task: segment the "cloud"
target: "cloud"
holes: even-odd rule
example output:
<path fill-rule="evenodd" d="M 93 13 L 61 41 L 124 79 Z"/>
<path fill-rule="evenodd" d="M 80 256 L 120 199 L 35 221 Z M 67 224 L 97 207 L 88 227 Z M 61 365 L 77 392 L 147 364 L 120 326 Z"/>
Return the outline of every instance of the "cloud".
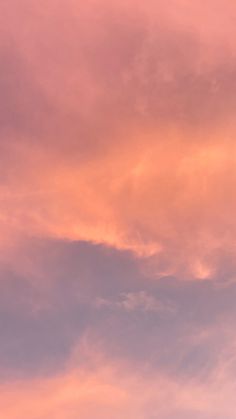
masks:
<path fill-rule="evenodd" d="M 49 154 L 45 156 L 37 152 L 17 150 L 21 168 L 15 167 L 16 176 L 3 187 L 8 190 L 2 193 L 2 229 L 6 234 L 6 238 L 30 236 L 54 238 L 66 240 L 85 240 L 94 243 L 101 243 L 123 250 L 130 250 L 139 256 L 151 257 L 150 264 L 155 275 L 173 274 L 185 277 L 196 277 L 202 279 L 213 276 L 224 267 L 224 259 L 234 270 L 234 237 L 235 233 L 234 212 L 235 205 L 232 193 L 235 183 L 234 169 L 235 161 L 234 147 L 232 142 L 220 144 L 218 140 L 211 145 L 190 145 L 177 140 L 165 141 L 165 145 L 155 144 L 150 139 L 150 150 L 147 149 L 149 138 L 136 152 L 134 143 L 120 147 L 121 157 L 112 150 L 102 157 L 96 157 L 89 163 L 82 163 L 78 166 Z M 24 160 L 29 162 L 27 168 L 23 167 Z"/>
<path fill-rule="evenodd" d="M 213 374 L 202 381 L 196 378 L 182 380 L 177 377 L 158 371 L 153 372 L 148 369 L 134 371 L 130 365 L 121 361 L 110 358 L 89 347 L 81 352 L 79 357 L 83 356 L 83 367 L 76 367 L 75 358 L 68 364 L 68 368 L 62 373 L 47 377 L 2 383 L 1 387 L 0 404 L 2 414 L 9 419 L 35 419 L 63 418 L 73 419 L 79 416 L 89 419 L 94 417 L 103 419 L 108 418 L 132 418 L 145 419 L 154 418 L 158 415 L 165 419 L 189 417 L 209 419 L 213 417 L 217 419 L 223 416 L 231 419 L 235 418 L 235 405 L 234 401 L 235 383 L 229 369 L 217 367 Z"/>
<path fill-rule="evenodd" d="M 80 7 L 73 1 L 38 3 L 25 0 L 20 5 L 13 1 L 1 7 L 2 38 L 0 48 L 0 61 L 4 71 L 3 120 L 1 131 L 1 179 L 0 188 L 1 206 L 0 219 L 2 260 L 14 251 L 14 246 L 30 237 L 83 240 L 133 252 L 139 258 L 148 258 L 148 268 L 153 276 L 174 275 L 183 278 L 209 279 L 235 269 L 235 202 L 232 192 L 235 188 L 235 126 L 234 122 L 236 65 L 234 43 L 235 27 L 232 17 L 236 14 L 234 2 L 187 2 L 183 0 L 173 0 L 168 8 L 163 1 L 143 3 L 133 1 L 114 3 L 90 1 Z"/>
<path fill-rule="evenodd" d="M 139 291 L 133 292 L 123 293 L 120 297 L 119 301 L 115 301 L 102 298 L 97 298 L 96 305 L 98 308 L 100 307 L 117 308 L 128 312 L 137 311 L 155 313 L 168 312 L 172 313 L 175 312 L 175 307 L 171 303 L 158 300 L 159 299 L 145 291 Z"/>

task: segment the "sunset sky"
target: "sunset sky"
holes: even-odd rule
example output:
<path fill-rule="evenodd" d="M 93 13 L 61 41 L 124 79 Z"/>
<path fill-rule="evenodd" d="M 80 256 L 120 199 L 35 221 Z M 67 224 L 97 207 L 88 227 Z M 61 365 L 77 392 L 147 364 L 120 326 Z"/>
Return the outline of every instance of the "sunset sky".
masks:
<path fill-rule="evenodd" d="M 5 419 L 236 419 L 236 69 L 236 2 L 230 0 L 2 0 L 0 6 L 0 350 L 0 418 Z"/>

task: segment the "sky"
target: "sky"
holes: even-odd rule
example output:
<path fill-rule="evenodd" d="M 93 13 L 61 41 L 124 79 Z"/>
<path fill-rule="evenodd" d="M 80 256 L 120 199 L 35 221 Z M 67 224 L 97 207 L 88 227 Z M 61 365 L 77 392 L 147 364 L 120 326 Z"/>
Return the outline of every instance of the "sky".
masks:
<path fill-rule="evenodd" d="M 0 411 L 4 419 L 235 419 L 236 365 L 236 219 L 236 145 L 235 141 L 236 129 L 236 3 L 232 0 L 85 0 L 9 0 L 0 3 Z"/>

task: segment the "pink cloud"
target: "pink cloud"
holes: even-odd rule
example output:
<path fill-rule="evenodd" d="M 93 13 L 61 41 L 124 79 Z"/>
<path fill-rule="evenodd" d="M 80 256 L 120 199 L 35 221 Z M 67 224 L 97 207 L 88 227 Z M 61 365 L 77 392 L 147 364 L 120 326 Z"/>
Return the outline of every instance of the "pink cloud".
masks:
<path fill-rule="evenodd" d="M 236 70 L 234 39 L 235 29 L 233 19 L 235 8 L 233 2 L 224 3 L 203 2 L 172 1 L 168 7 L 163 1 L 146 3 L 135 1 L 114 3 L 91 1 L 79 7 L 75 1 L 38 3 L 25 0 L 20 4 L 2 5 L 2 36 L 1 61 L 6 67 L 5 97 L 10 101 L 4 112 L 4 128 L 1 134 L 2 159 L 1 206 L 0 223 L 2 235 L 2 248 L 11 248 L 13 243 L 27 236 L 89 241 L 131 251 L 139 257 L 151 257 L 149 268 L 156 277 L 165 274 L 202 279 L 209 278 L 220 272 L 228 257 L 234 270 L 235 201 L 232 195 L 236 183 L 234 169 L 236 157 L 234 143 L 235 76 Z M 23 87 L 17 97 L 16 87 L 22 83 Z"/>
<path fill-rule="evenodd" d="M 162 372 L 134 371 L 131 366 L 119 361 L 105 357 L 99 353 L 94 354 L 90 347 L 87 360 L 80 369 L 74 364 L 75 359 L 68 364 L 68 369 L 64 372 L 47 378 L 27 379 L 1 384 L 0 406 L 2 414 L 9 419 L 35 419 L 39 417 L 44 419 L 59 418 L 75 419 L 79 415 L 89 419 L 93 417 L 100 418 L 132 418 L 145 419 L 161 415 L 162 419 L 190 417 L 220 418 L 223 416 L 233 419 L 235 415 L 235 405 L 234 401 L 235 385 L 233 377 L 229 370 L 223 367 L 224 363 L 218 366 L 211 376 L 207 377 L 203 382 L 198 379 L 180 379 Z"/>

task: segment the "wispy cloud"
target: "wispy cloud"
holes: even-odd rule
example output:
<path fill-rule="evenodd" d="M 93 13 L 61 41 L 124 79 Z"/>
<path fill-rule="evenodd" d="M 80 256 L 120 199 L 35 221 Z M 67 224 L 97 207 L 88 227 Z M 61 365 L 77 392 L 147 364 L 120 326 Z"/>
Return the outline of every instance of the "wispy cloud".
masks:
<path fill-rule="evenodd" d="M 228 368 L 222 375 L 222 368 L 218 367 L 204 382 L 197 379 L 188 379 L 182 380 L 177 377 L 156 370 L 144 369 L 134 372 L 130 365 L 121 360 L 113 359 L 102 354 L 98 355 L 90 347 L 87 362 L 84 358 L 83 367 L 78 367 L 74 364 L 69 363 L 69 367 L 62 373 L 45 378 L 20 380 L 15 382 L 9 382 L 1 385 L 0 405 L 2 414 L 9 419 L 35 419 L 41 417 L 48 419 L 52 417 L 74 419 L 80 415 L 87 419 L 94 417 L 103 419 L 108 417 L 117 418 L 137 418 L 141 419 L 154 418 L 159 414 L 164 419 L 179 418 L 208 418 L 213 417 L 217 419 L 224 417 L 233 419 L 236 413 L 234 400 L 235 388 L 235 379 Z M 87 355 L 82 352 L 82 356 Z"/>
<path fill-rule="evenodd" d="M 107 307 L 113 309 L 120 309 L 129 312 L 135 311 L 159 313 L 162 312 L 167 312 L 174 313 L 176 309 L 174 305 L 167 301 L 160 300 L 151 294 L 145 291 L 139 291 L 137 292 L 131 292 L 125 293 L 121 295 L 118 301 L 114 300 L 101 298 L 97 298 L 96 303 L 96 307 Z"/>

